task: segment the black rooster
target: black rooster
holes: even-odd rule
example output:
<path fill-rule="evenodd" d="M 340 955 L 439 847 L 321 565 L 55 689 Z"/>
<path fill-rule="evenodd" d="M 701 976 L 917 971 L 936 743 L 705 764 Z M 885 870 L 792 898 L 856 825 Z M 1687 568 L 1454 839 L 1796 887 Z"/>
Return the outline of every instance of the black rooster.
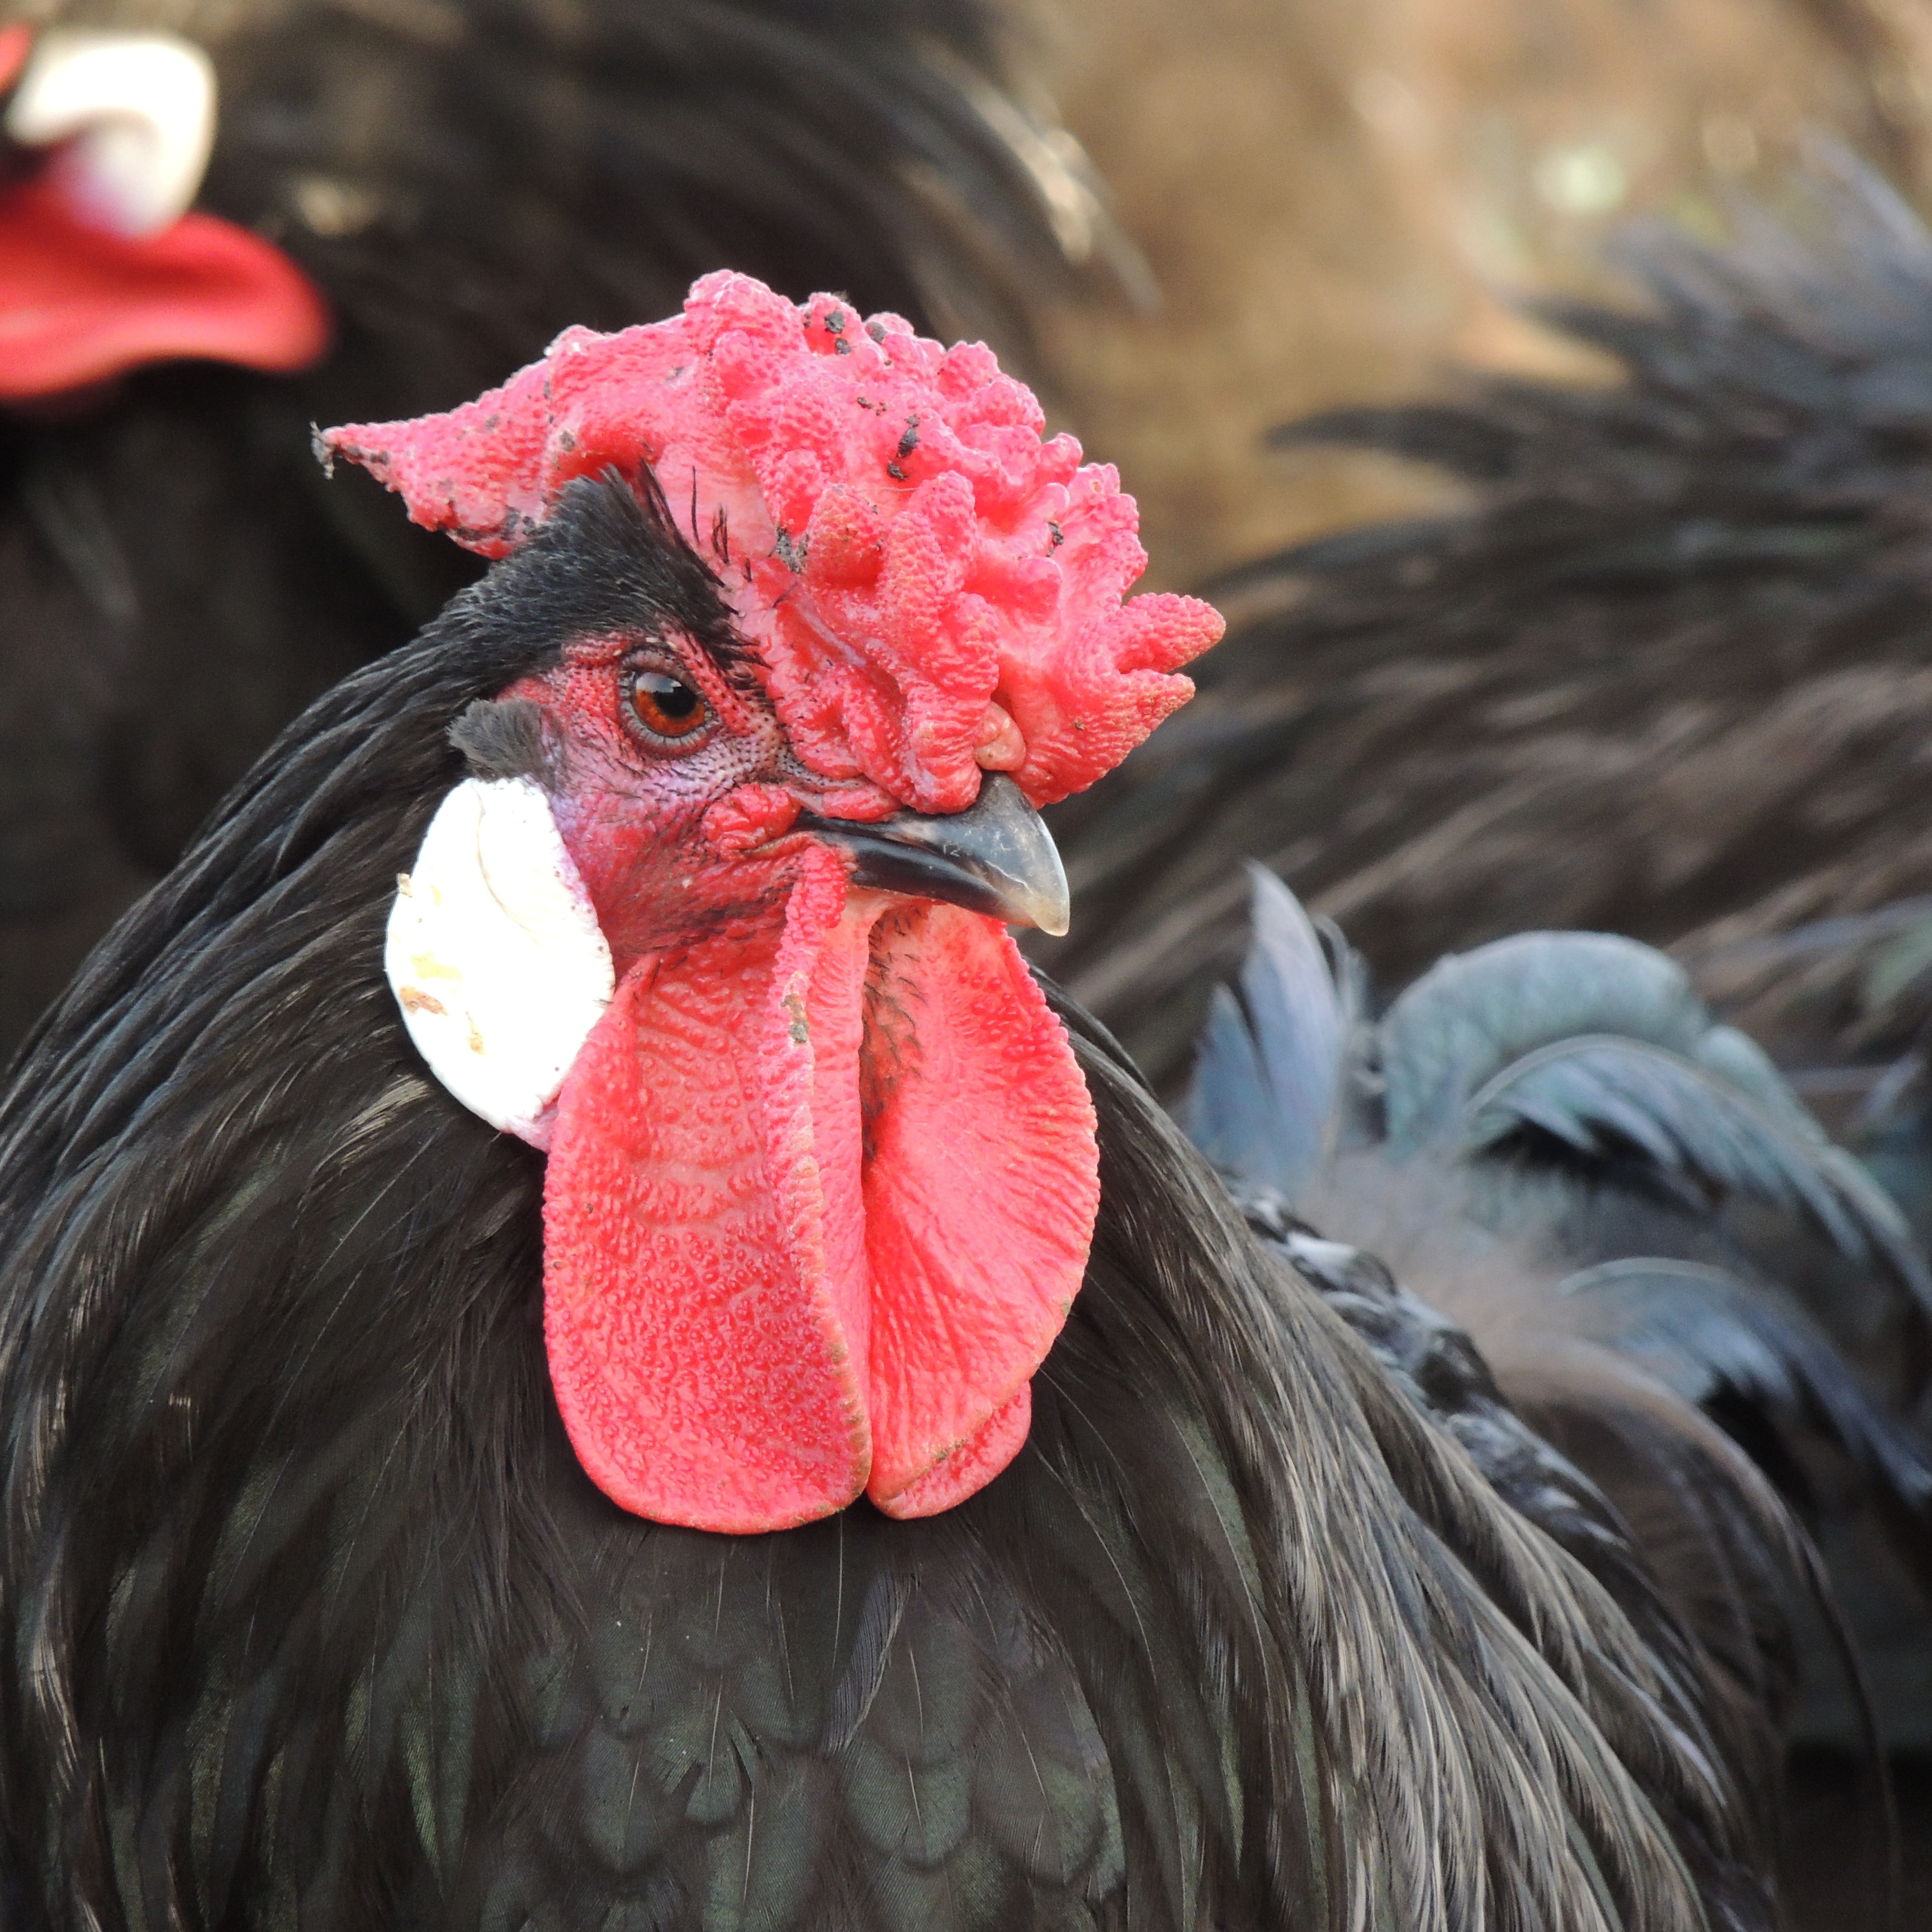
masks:
<path fill-rule="evenodd" d="M 0 414 L 0 1048 L 4 1055 L 112 918 L 174 862 L 193 830 L 287 720 L 346 671 L 406 640 L 471 572 L 460 554 L 397 527 L 367 484 L 323 488 L 308 454 L 312 422 L 403 416 L 451 405 L 535 355 L 566 324 L 617 327 L 664 312 L 702 271 L 742 268 L 799 296 L 830 286 L 951 333 L 1022 338 L 1027 296 L 1062 284 L 1098 212 L 1078 170 L 996 85 L 993 16 L 975 0 L 603 0 L 560 8 L 529 0 L 300 0 L 170 9 L 176 31 L 200 38 L 220 74 L 221 119 L 199 206 L 274 242 L 314 280 L 334 316 L 334 350 L 306 376 L 276 376 L 197 363 L 145 370 L 110 392 Z M 59 9 L 92 28 L 146 26 L 154 10 L 132 4 Z M 43 157 L 0 139 L 0 208 Z M 9 236 L 0 218 L 0 302 L 5 301 Z"/>
<path fill-rule="evenodd" d="M 1139 556 L 1119 500 L 971 350 L 950 357 L 824 298 L 800 312 L 728 278 L 695 290 L 684 324 L 560 344 L 551 363 L 444 423 L 338 433 L 434 520 L 509 554 L 404 651 L 352 675 L 289 729 L 40 1024 L 0 1110 L 0 1801 L 26 1925 L 1116 1928 L 1767 1928 L 1775 1764 L 1602 1499 L 1512 1423 L 1468 1364 L 1454 1404 L 1487 1427 L 1521 1514 L 1486 1486 L 1432 1390 L 1394 1378 L 1235 1211 L 1106 1035 L 1070 1004 L 1047 1010 L 986 909 L 1054 920 L 1054 870 L 1022 803 L 1086 781 L 1179 695 L 1160 670 L 1212 634 L 1183 602 L 1117 598 Z M 1017 1436 L 968 1337 L 932 1399 L 980 1387 L 981 1433 L 886 1473 L 902 1388 L 878 1378 L 926 1280 L 956 1284 L 962 1318 L 1024 1277 L 1052 1284 Z M 663 1318 L 790 1319 L 787 1268 L 838 1299 L 861 1178 L 874 1280 L 872 1378 L 842 1408 L 812 1405 L 852 1370 L 822 1296 L 796 1351 L 757 1322 L 622 1380 Z M 512 1076 L 566 1001 L 524 1002 L 507 1034 L 479 988 L 549 932 L 618 980 L 568 1070 Z M 464 865 L 501 944 L 454 965 L 415 922 L 457 916 Z M 552 912 L 480 822 L 436 844 L 484 796 L 520 813 Z M 652 1484 L 685 1522 L 766 1504 L 755 1536 L 650 1522 L 611 1497 Z M 758 483 L 684 466 L 725 421 Z M 830 1432 L 816 1460 L 757 1419 L 776 1403 Z M 632 487 L 601 466 L 613 440 L 658 453 Z M 1774 1553 L 1788 1526 L 1746 1486 L 1737 1504 Z M 926 1218 L 891 1220 L 896 1190 L 923 1174 Z M 998 665 L 948 640 L 998 637 Z"/>

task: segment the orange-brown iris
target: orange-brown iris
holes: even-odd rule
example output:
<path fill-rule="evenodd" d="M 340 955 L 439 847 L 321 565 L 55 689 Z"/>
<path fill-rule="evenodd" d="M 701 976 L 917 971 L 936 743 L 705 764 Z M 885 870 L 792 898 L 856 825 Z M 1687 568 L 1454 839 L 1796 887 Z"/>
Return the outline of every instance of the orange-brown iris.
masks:
<path fill-rule="evenodd" d="M 703 727 L 708 717 L 708 706 L 698 692 L 668 671 L 646 667 L 630 673 L 628 701 L 637 722 L 653 737 L 674 741 L 689 737 Z"/>

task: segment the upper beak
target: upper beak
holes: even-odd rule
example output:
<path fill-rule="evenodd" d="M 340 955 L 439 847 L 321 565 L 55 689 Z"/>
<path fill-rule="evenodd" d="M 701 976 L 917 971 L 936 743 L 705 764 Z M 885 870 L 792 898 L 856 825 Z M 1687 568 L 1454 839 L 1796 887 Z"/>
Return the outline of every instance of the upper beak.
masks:
<path fill-rule="evenodd" d="M 802 814 L 796 826 L 826 842 L 842 845 L 854 855 L 852 883 L 911 896 L 955 904 L 1015 925 L 1034 926 L 1052 936 L 1065 934 L 1069 926 L 1069 888 L 1058 853 L 1042 820 L 1010 776 L 987 772 L 976 802 L 964 812 L 931 816 L 904 810 L 878 822 L 863 824 Z"/>

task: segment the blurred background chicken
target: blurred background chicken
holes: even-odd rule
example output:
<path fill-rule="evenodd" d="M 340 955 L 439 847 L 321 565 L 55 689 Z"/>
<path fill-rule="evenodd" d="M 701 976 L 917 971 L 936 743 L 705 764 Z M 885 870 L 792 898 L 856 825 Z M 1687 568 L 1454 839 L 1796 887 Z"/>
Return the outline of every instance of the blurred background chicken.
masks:
<path fill-rule="evenodd" d="M 1932 871 L 1924 802 L 1926 573 L 1920 503 L 1932 429 L 1932 243 L 1892 190 L 1840 153 L 1821 152 L 1786 220 L 1744 209 L 1740 239 L 1715 248 L 1659 224 L 1628 236 L 1618 256 L 1649 305 L 1545 304 L 1544 316 L 1617 362 L 1622 380 L 1583 386 L 1495 376 L 1440 404 L 1328 414 L 1284 431 L 1285 440 L 1354 441 L 1435 461 L 1477 494 L 1474 506 L 1434 518 L 1368 526 L 1283 554 L 1220 580 L 1234 633 L 1205 671 L 1204 700 L 1065 829 L 1084 914 L 1055 963 L 1161 1075 L 1178 1065 L 1213 973 L 1236 955 L 1245 892 L 1238 858 L 1259 857 L 1348 929 L 1380 975 L 1400 983 L 1447 952 L 1539 924 L 1616 930 L 1676 948 L 1787 1064 L 1816 1065 L 1853 1047 L 1882 1063 L 1850 957 L 1909 934 Z M 1826 1093 L 1843 1119 L 1856 1081 Z M 1778 936 L 1802 926 L 1813 935 L 1780 952 Z"/>
<path fill-rule="evenodd" d="M 1517 299 L 1527 292 L 1604 296 L 1620 286 L 1604 261 L 1604 241 L 1632 219 L 1661 216 L 1714 236 L 1736 192 L 1774 193 L 1811 134 L 1840 140 L 1912 200 L 1932 187 L 1932 34 L 1924 8 L 1904 0 L 1370 0 L 1341 11 L 1301 0 L 1018 0 L 1018 16 L 1033 26 L 1030 66 L 1096 164 L 1167 302 L 1157 315 L 1068 305 L 1046 320 L 1056 379 L 1081 432 L 1135 477 L 1155 571 L 1172 584 L 1193 583 L 1294 541 L 1364 520 L 1458 500 L 1438 476 L 1369 450 L 1269 448 L 1270 428 L 1334 404 L 1402 401 L 1436 388 L 1450 364 L 1520 373 L 1608 375 L 1608 364 L 1525 319 Z"/>
<path fill-rule="evenodd" d="M 1237 986 L 1218 988 L 1182 1113 L 1259 1231 L 1278 1241 L 1383 1359 L 1428 1393 L 1507 1494 L 1535 1493 L 1480 1398 L 1487 1374 L 1510 1409 L 1600 1489 L 1651 1556 L 1666 1598 L 1735 1675 L 1738 1712 L 1819 1748 L 1809 1778 L 1834 1783 L 1840 1826 L 1827 1838 L 1804 1815 L 1785 1846 L 1785 1923 L 1828 1924 L 1854 1909 L 1860 1859 L 1883 1833 L 1884 1793 L 1861 1777 L 1874 1732 L 1909 1752 L 1926 1741 L 1924 1666 L 1932 1622 L 1931 1464 L 1913 1412 L 1923 1403 L 1932 1279 L 1896 1205 L 1824 1133 L 1749 1038 L 1714 1021 L 1675 962 L 1627 939 L 1583 932 L 1522 934 L 1443 961 L 1375 1015 L 1363 964 L 1331 924 L 1319 932 L 1290 892 L 1252 867 L 1252 940 Z M 1796 1606 L 1724 1466 L 1742 1454 L 1802 1514 L 1825 1545 L 1851 1630 Z M 1909 1922 L 1927 1900 L 1916 1786 L 1906 1810 Z"/>
<path fill-rule="evenodd" d="M 1232 972 L 1249 940 L 1244 855 L 1262 859 L 1342 926 L 1390 992 L 1420 977 L 1438 957 L 1538 926 L 1578 926 L 1636 934 L 1673 950 L 1696 988 L 1770 1048 L 1794 1084 L 1923 1225 L 1929 1174 L 1923 1123 L 1926 863 L 1915 817 L 1922 802 L 1924 603 L 1917 560 L 1928 342 L 1927 243 L 1916 215 L 1873 166 L 1915 184 L 1918 118 L 1905 59 L 1886 68 L 1888 110 L 1869 122 L 1820 97 L 1808 118 L 1857 134 L 1863 160 L 1750 110 L 1751 62 L 1738 57 L 1725 94 L 1686 69 L 1678 164 L 1598 169 L 1596 205 L 1556 206 L 1606 156 L 1630 160 L 1630 124 L 1582 139 L 1593 83 L 1574 68 L 1570 146 L 1518 118 L 1484 194 L 1444 160 L 1444 182 L 1519 239 L 1514 317 L 1477 300 L 1460 386 L 1371 376 L 1356 394 L 1422 390 L 1414 404 L 1326 410 L 1281 432 L 1276 514 L 1305 529 L 1351 520 L 1349 490 L 1380 490 L 1387 515 L 1224 573 L 1215 590 L 1234 620 L 1229 644 L 1202 668 L 1204 697 L 1174 728 L 1058 820 L 1079 909 L 1067 941 L 1036 948 L 1178 1096 L 1214 981 Z M 1922 1751 L 1931 1702 L 1923 1600 L 1873 1546 L 1868 1528 L 1829 1532 L 1859 1614 L 1894 1739 Z M 1529 1136 L 1557 1166 L 1652 1160 L 1662 1147 L 1638 1108 L 1601 1143 Z M 1698 1306 L 1690 1277 L 1672 1268 L 1611 1276 L 1648 1307 Z M 1831 1268 L 1815 1306 L 1855 1328 L 1858 1290 Z M 1576 44 L 1580 9 L 1555 9 L 1550 44 Z M 1868 1369 L 1899 1370 L 1897 1334 L 1862 1352 Z M 1614 233 L 1615 217 L 1643 206 L 1668 218 Z M 1455 1283 L 1423 1280 L 1419 1294 L 1454 1304 Z M 1567 1257 L 1579 1269 L 1607 1258 L 1588 1243 Z M 1344 1216 L 1370 1244 L 1400 1244 Z M 1504 1136 L 1508 1173 L 1526 1144 Z"/>

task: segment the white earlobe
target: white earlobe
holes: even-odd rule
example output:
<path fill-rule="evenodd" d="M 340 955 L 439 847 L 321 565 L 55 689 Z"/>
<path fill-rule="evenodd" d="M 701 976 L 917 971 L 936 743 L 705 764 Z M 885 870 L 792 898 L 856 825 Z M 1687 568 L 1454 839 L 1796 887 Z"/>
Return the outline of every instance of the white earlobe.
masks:
<path fill-rule="evenodd" d="M 172 224 L 194 202 L 208 164 L 215 130 L 216 93 L 214 68 L 202 50 L 171 35 L 56 28 L 42 33 L 7 109 L 4 132 L 14 142 L 32 148 L 71 142 L 59 166 L 63 182 L 84 217 L 114 232 L 133 237 L 153 234 Z"/>
<path fill-rule="evenodd" d="M 440 1081 L 458 1100 L 484 1120 L 541 1148 L 548 1146 L 555 1097 L 578 1051 L 612 998 L 615 979 L 610 950 L 542 790 L 530 778 L 464 781 L 446 796 L 426 832 L 412 872 L 400 877 L 387 930 L 385 966 L 412 1040 Z"/>

